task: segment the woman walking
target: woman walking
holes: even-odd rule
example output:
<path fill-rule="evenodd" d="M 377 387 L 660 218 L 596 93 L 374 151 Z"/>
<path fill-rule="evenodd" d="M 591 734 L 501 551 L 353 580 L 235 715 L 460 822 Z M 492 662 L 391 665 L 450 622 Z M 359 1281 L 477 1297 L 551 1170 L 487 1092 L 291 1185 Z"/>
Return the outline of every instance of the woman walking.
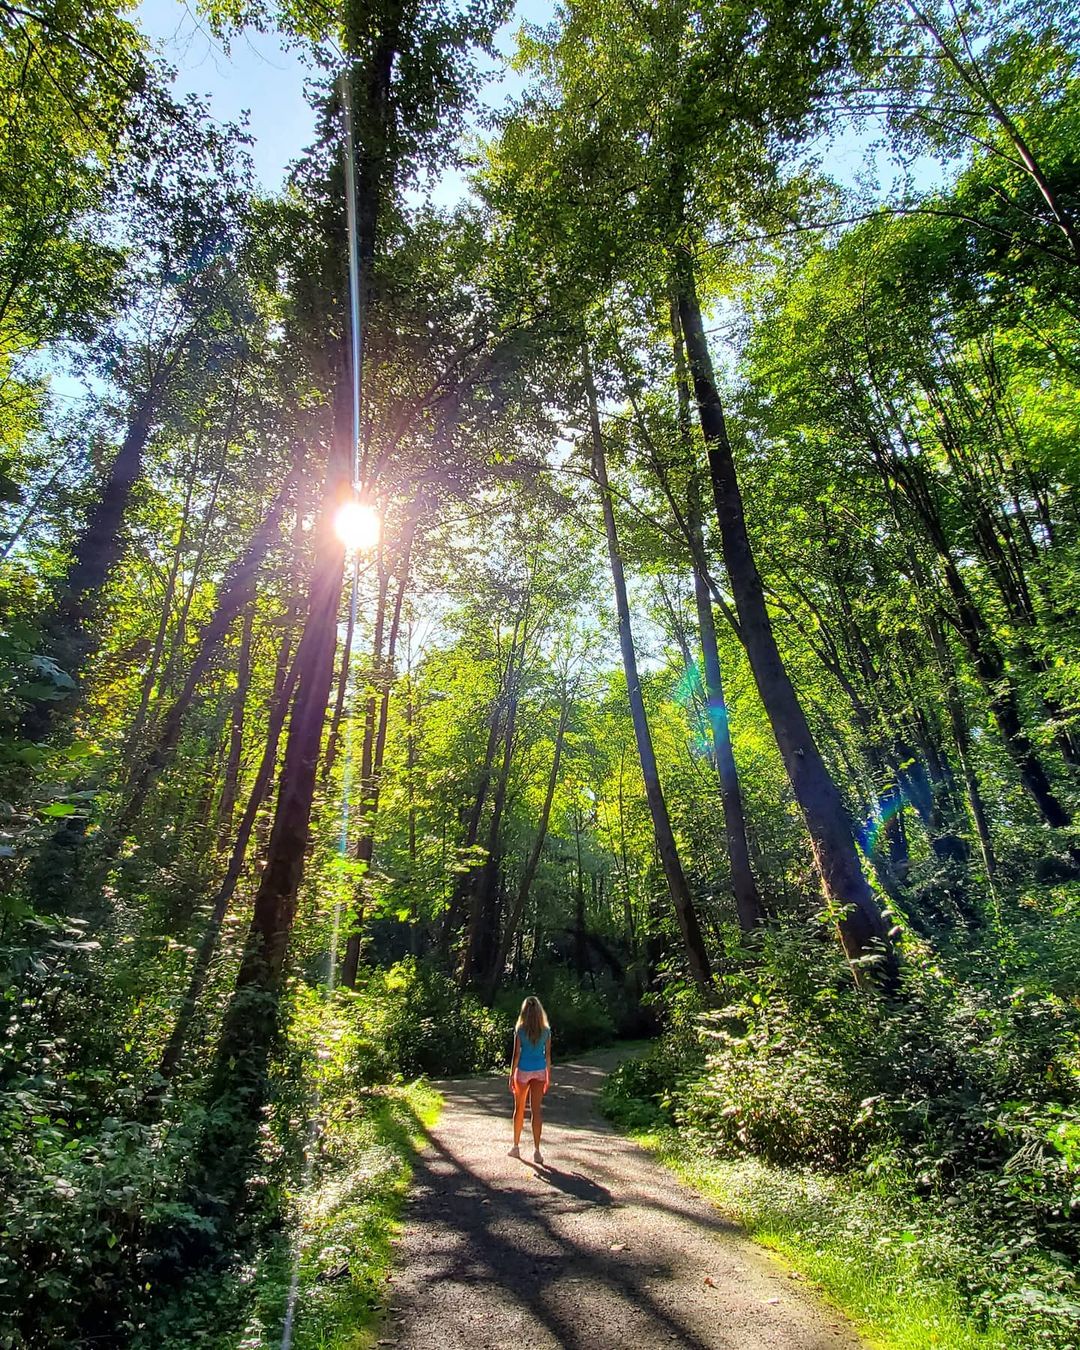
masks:
<path fill-rule="evenodd" d="M 542 1098 L 550 1083 L 551 1029 L 544 1008 L 535 996 L 529 996 L 523 1001 L 515 1030 L 513 1056 L 510 1071 L 509 1085 L 515 1099 L 513 1122 L 513 1145 L 508 1156 L 520 1159 L 519 1145 L 524 1123 L 526 1100 L 530 1103 L 534 1147 L 533 1162 L 542 1165 L 543 1159 L 540 1149 L 543 1118 Z"/>

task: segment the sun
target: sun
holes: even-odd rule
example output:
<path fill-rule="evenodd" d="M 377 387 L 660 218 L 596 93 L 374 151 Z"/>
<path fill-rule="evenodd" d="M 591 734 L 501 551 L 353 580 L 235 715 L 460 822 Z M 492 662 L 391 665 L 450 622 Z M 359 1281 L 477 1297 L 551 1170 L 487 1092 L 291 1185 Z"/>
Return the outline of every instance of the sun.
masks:
<path fill-rule="evenodd" d="M 352 498 L 340 506 L 334 517 L 334 531 L 349 552 L 366 552 L 374 548 L 379 541 L 381 526 L 378 512 L 371 504 Z"/>

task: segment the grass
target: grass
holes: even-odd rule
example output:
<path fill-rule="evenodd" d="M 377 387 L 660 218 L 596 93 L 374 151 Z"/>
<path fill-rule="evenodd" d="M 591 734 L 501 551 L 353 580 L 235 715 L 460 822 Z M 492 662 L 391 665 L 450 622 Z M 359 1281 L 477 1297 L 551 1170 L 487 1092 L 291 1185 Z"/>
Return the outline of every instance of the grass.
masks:
<path fill-rule="evenodd" d="M 603 1107 L 615 1125 L 740 1224 L 755 1241 L 774 1251 L 855 1323 L 862 1334 L 879 1350 L 1019 1350 L 1015 1335 L 979 1325 L 964 1309 L 962 1294 L 946 1273 L 940 1278 L 927 1278 L 927 1253 L 885 1199 L 868 1187 L 855 1189 L 847 1179 L 776 1167 L 753 1158 L 722 1160 L 708 1155 L 664 1122 L 648 1103 L 607 1098 Z"/>
<path fill-rule="evenodd" d="M 388 1086 L 334 1099 L 320 1143 L 320 1155 L 315 1182 L 295 1199 L 299 1239 L 298 1289 L 293 1350 L 366 1350 L 372 1343 L 381 1312 L 392 1259 L 392 1246 L 412 1171 L 411 1159 L 441 1111 L 442 1099 L 424 1080 L 408 1085 Z M 277 1344 L 293 1271 L 292 1254 L 284 1243 L 257 1274 L 256 1313 L 240 1343 L 241 1350 Z"/>

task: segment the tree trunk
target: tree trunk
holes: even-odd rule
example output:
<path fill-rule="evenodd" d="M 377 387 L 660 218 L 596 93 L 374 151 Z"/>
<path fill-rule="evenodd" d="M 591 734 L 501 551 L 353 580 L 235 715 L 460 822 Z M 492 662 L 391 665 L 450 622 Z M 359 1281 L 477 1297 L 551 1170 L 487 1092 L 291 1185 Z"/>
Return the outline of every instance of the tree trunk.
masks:
<path fill-rule="evenodd" d="M 229 746 L 217 812 L 218 848 L 224 848 L 232 828 L 232 819 L 236 801 L 243 744 L 245 714 L 251 674 L 251 654 L 255 604 L 249 603 L 243 621 L 237 667 L 237 685 L 232 701 Z"/>
<path fill-rule="evenodd" d="M 490 714 L 485 752 L 474 796 L 466 821 L 464 850 L 474 850 L 478 840 L 484 805 L 490 785 L 502 722 L 502 711 L 506 673 L 504 673 L 504 684 L 497 693 Z M 455 881 L 440 936 L 440 944 L 444 957 L 448 957 L 454 935 L 461 925 L 463 913 L 471 891 L 470 873 L 466 871 L 458 875 Z"/>
<path fill-rule="evenodd" d="M 204 514 L 199 543 L 190 568 L 190 573 L 170 644 L 171 650 L 160 684 L 162 693 L 173 688 L 185 655 L 187 626 L 192 604 L 202 577 L 202 567 L 211 537 L 216 533 L 217 519 L 217 500 L 228 464 L 228 456 L 235 429 L 240 395 L 240 373 L 234 382 L 231 400 L 223 431 L 217 470 Z M 302 461 L 300 452 L 294 446 L 291 462 L 294 473 Z"/>
<path fill-rule="evenodd" d="M 182 689 L 160 723 L 155 744 L 133 769 L 127 785 L 128 800 L 108 828 L 109 838 L 115 842 L 123 838 L 141 809 L 149 789 L 170 757 L 179 739 L 184 717 L 196 692 L 231 624 L 253 595 L 256 576 L 275 538 L 292 484 L 291 476 L 282 488 L 245 552 L 235 565 L 220 592 L 214 613 L 200 631 L 195 654 Z"/>
<path fill-rule="evenodd" d="M 928 625 L 945 694 L 945 700 L 966 794 L 988 881 L 993 882 L 996 870 L 996 860 L 993 842 L 977 778 L 971 760 L 969 727 L 956 677 L 956 672 L 946 638 L 935 616 L 929 616 Z"/>
<path fill-rule="evenodd" d="M 374 857 L 375 823 L 377 818 L 388 725 L 390 693 L 404 601 L 407 592 L 411 554 L 417 521 L 412 515 L 404 527 L 400 545 L 401 555 L 398 571 L 398 584 L 387 642 L 385 660 L 378 656 L 375 661 L 374 690 L 368 704 L 368 716 L 366 720 L 363 758 L 370 766 L 366 775 L 362 772 L 361 833 L 354 856 L 370 867 Z M 362 935 L 357 922 L 348 936 L 342 968 L 342 983 L 353 988 L 358 968 Z M 370 717 L 377 694 L 378 709 L 373 748 L 369 741 Z M 386 588 L 380 593 L 380 607 L 385 608 Z M 381 646 L 381 616 L 376 639 Z M 366 882 L 361 877 L 359 884 L 362 888 Z M 414 833 L 411 837 L 414 854 Z"/>
<path fill-rule="evenodd" d="M 157 414 L 163 382 L 154 380 L 137 405 L 120 448 L 113 461 L 101 495 L 73 549 L 72 558 L 52 612 L 44 619 L 43 633 L 50 656 L 78 684 L 85 665 L 98 646 L 99 635 L 91 625 L 99 593 L 122 554 L 122 526 L 132 491 L 141 474 L 143 453 Z M 20 723 L 20 736 L 38 742 L 46 737 L 60 716 L 65 716 L 71 711 L 72 697 L 30 703 Z"/>
<path fill-rule="evenodd" d="M 581 812 L 576 808 L 574 818 L 576 869 L 574 918 L 574 965 L 579 981 L 583 980 L 585 973 L 591 973 L 591 964 L 588 953 L 587 922 L 581 840 L 584 824 Z"/>
<path fill-rule="evenodd" d="M 408 836 L 408 854 L 410 862 L 410 882 L 412 878 L 411 868 L 415 867 L 417 859 L 416 771 L 418 767 L 416 717 L 416 711 L 414 703 L 414 687 L 410 668 L 407 677 L 405 708 L 406 742 L 406 757 Z"/>
<path fill-rule="evenodd" d="M 210 917 L 195 958 L 186 992 L 180 1006 L 173 1029 L 158 1066 L 159 1084 L 152 1095 L 158 1098 L 172 1078 L 179 1064 L 198 1002 L 202 994 L 224 920 L 241 874 L 258 812 L 268 792 L 276 763 L 281 734 L 299 675 L 299 662 L 294 660 L 272 704 L 265 748 L 245 810 L 240 822 L 225 874 L 215 895 Z M 287 634 L 283 640 L 283 648 L 290 642 Z"/>
<path fill-rule="evenodd" d="M 839 933 L 857 979 L 864 980 L 869 966 L 877 966 L 884 987 L 894 987 L 899 971 L 886 925 L 863 873 L 844 802 L 816 746 L 797 695 L 780 656 L 748 536 L 731 446 L 701 316 L 692 259 L 681 249 L 675 259 L 679 312 L 709 465 L 725 563 L 751 668 L 806 826 L 827 897 L 836 908 Z"/>
<path fill-rule="evenodd" d="M 625 578 L 611 497 L 594 381 L 587 349 L 583 349 L 584 370 L 592 445 L 592 466 L 601 501 L 617 610 L 620 645 L 635 736 L 657 847 L 686 952 L 690 974 L 700 989 L 706 990 L 711 982 L 711 969 L 696 910 L 682 866 L 661 785 L 644 705 L 633 640 Z"/>
<path fill-rule="evenodd" d="M 618 806 L 620 831 L 619 846 L 620 869 L 622 884 L 624 918 L 628 943 L 635 961 L 638 954 L 638 936 L 634 918 L 626 836 L 625 795 L 625 768 L 626 748 L 624 743 L 620 752 L 618 787 Z"/>
<path fill-rule="evenodd" d="M 702 654 L 707 715 L 713 746 L 713 762 L 719 779 L 732 886 L 740 928 L 747 933 L 764 921 L 765 915 L 750 862 L 741 789 L 734 757 L 727 706 L 724 694 L 710 587 L 699 561 L 705 557 L 699 473 L 694 463 L 690 392 L 683 339 L 675 298 L 670 307 L 680 438 L 690 471 L 686 519 L 687 532 L 692 538 L 694 592 Z"/>
<path fill-rule="evenodd" d="M 504 972 L 510 948 L 519 929 L 542 855 L 548 829 L 553 801 L 557 785 L 566 729 L 572 705 L 573 694 L 564 687 L 560 707 L 559 720 L 555 738 L 552 764 L 548 777 L 542 809 L 535 836 L 515 898 L 502 933 L 489 976 L 487 988 L 487 1002 L 491 1002 Z"/>
<path fill-rule="evenodd" d="M 500 849 L 501 831 L 512 759 L 518 704 L 516 682 L 510 690 L 506 717 L 503 729 L 501 762 L 495 782 L 492 811 L 488 826 L 486 859 L 470 893 L 469 918 L 461 975 L 462 985 L 481 983 L 489 976 L 497 944 L 496 919 L 494 900 L 500 865 Z"/>
<path fill-rule="evenodd" d="M 354 560 L 351 587 L 353 599 L 348 608 L 348 618 L 337 678 L 337 687 L 320 778 L 324 786 L 328 782 L 341 742 L 341 726 L 348 686 L 356 617 L 356 607 L 355 598 L 359 582 L 359 555 Z"/>
<path fill-rule="evenodd" d="M 335 443 L 320 522 L 320 535 L 310 585 L 308 615 L 296 658 L 299 668 L 296 698 L 292 713 L 274 823 L 255 906 L 248 949 L 238 982 L 238 989 L 249 983 L 273 988 L 280 976 L 303 868 L 322 733 L 333 675 L 337 621 L 343 587 L 344 547 L 333 533 L 332 519 L 349 483 L 345 448 L 350 443 L 347 381 L 342 377 L 335 402 Z"/>
<path fill-rule="evenodd" d="M 991 630 L 975 603 L 944 540 L 931 531 L 941 562 L 947 588 L 953 601 L 955 626 L 967 649 L 975 669 L 987 692 L 990 709 L 1006 749 L 1015 764 L 1022 783 L 1046 824 L 1055 829 L 1067 828 L 1072 822 L 1071 814 L 1056 796 L 1045 767 L 1023 727 L 1017 691 L 1008 674 L 1004 658 Z"/>
<path fill-rule="evenodd" d="M 370 831 L 370 816 L 378 706 L 378 683 L 383 651 L 387 599 L 390 575 L 379 561 L 379 582 L 372 647 L 371 681 L 365 705 L 365 717 L 360 770 L 360 799 L 361 844 Z M 365 881 L 361 877 L 356 889 L 356 900 L 351 909 L 340 975 L 341 984 L 348 988 L 354 988 L 359 962 Z M 370 864 L 370 855 L 362 857 L 359 844 L 355 855 L 358 860 Z"/>
<path fill-rule="evenodd" d="M 199 459 L 199 446 L 197 442 L 193 455 L 191 469 L 187 480 L 183 507 L 173 555 L 170 564 L 162 601 L 161 612 L 150 657 L 143 680 L 138 709 L 125 741 L 122 757 L 122 762 L 130 768 L 139 749 L 154 687 L 156 683 L 165 646 L 181 563 L 187 543 L 188 526 Z"/>
<path fill-rule="evenodd" d="M 226 1009 L 207 1095 L 212 1110 L 192 1170 L 206 1208 L 224 1218 L 240 1200 L 265 1091 L 269 1056 L 277 1034 L 280 987 L 302 879 L 324 727 L 334 673 L 338 621 L 344 578 L 345 549 L 331 526 L 337 509 L 351 491 L 352 401 L 346 361 L 342 360 L 334 401 L 334 429 L 310 583 L 307 619 L 296 654 L 297 682 L 272 828 L 234 991 Z"/>
<path fill-rule="evenodd" d="M 708 717 L 713 743 L 713 757 L 721 788 L 721 798 L 733 891 L 740 928 L 745 932 L 751 931 L 765 920 L 765 916 L 751 866 L 746 836 L 745 817 L 722 682 L 710 593 L 700 573 L 694 570 L 694 585 L 703 658 Z"/>

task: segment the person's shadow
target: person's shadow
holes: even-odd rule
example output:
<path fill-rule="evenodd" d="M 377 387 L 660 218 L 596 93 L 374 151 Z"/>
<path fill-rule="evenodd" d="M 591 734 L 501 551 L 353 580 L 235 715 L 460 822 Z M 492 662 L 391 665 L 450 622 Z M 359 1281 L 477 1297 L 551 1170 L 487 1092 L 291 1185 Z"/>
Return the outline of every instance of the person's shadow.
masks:
<path fill-rule="evenodd" d="M 578 1172 L 567 1172 L 545 1165 L 527 1163 L 540 1179 L 553 1187 L 589 1204 L 606 1207 L 610 1207 L 614 1202 L 611 1193 L 608 1189 Z"/>

